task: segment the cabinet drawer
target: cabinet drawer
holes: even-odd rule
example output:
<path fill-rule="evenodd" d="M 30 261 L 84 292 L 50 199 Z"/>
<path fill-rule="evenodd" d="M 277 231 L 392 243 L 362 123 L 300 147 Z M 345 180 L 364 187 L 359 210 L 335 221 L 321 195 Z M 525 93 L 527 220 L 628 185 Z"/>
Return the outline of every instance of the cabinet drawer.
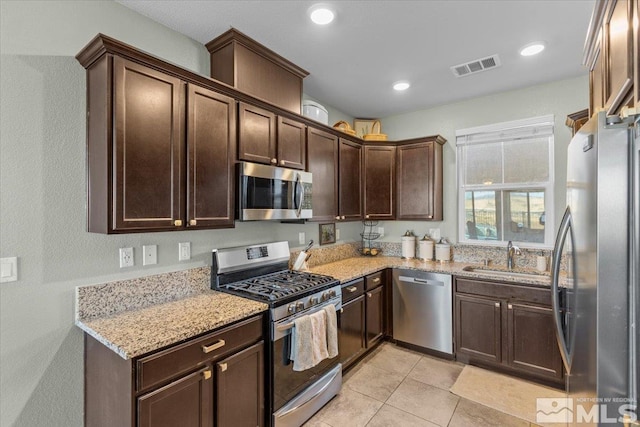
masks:
<path fill-rule="evenodd" d="M 473 279 L 460 278 L 456 278 L 456 292 L 461 293 L 484 296 L 493 298 L 506 299 L 512 301 L 524 301 L 549 306 L 551 305 L 551 294 L 550 289 L 531 286 L 485 281 Z"/>
<path fill-rule="evenodd" d="M 365 281 L 365 288 L 366 290 L 370 290 L 383 284 L 384 279 L 383 276 L 384 271 L 379 271 L 381 272 L 376 273 L 366 276 Z"/>
<path fill-rule="evenodd" d="M 262 338 L 263 331 L 262 316 L 257 316 L 199 338 L 181 344 L 142 358 L 136 361 L 137 374 L 136 383 L 136 389 L 140 391 L 159 384 L 164 381 L 185 373 L 203 365 L 208 362 L 256 342 Z"/>
<path fill-rule="evenodd" d="M 364 279 L 360 279 L 347 283 L 342 286 L 342 300 L 343 304 L 349 301 L 354 299 L 359 296 L 362 295 L 365 289 L 365 283 Z"/>

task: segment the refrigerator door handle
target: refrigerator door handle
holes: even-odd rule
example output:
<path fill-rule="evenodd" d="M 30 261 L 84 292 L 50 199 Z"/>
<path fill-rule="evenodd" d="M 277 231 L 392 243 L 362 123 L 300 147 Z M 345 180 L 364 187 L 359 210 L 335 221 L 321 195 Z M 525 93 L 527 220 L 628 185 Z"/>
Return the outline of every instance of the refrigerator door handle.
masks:
<path fill-rule="evenodd" d="M 559 298 L 559 278 L 561 259 L 561 252 L 567 237 L 571 231 L 571 210 L 567 207 L 559 228 L 553 253 L 552 268 L 551 297 L 554 323 L 556 328 L 556 336 L 564 365 L 568 374 L 570 372 L 571 360 L 566 338 L 563 329 L 561 317 L 562 315 Z"/>

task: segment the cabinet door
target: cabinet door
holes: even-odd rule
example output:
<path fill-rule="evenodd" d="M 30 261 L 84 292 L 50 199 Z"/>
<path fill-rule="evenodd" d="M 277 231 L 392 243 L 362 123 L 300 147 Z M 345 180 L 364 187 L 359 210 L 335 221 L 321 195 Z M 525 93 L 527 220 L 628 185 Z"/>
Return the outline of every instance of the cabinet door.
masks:
<path fill-rule="evenodd" d="M 264 425 L 264 345 L 262 341 L 223 360 L 216 364 L 217 377 L 216 386 L 215 408 L 216 426 L 252 427 Z"/>
<path fill-rule="evenodd" d="M 384 335 L 384 299 L 383 286 L 380 286 L 372 290 L 366 292 L 366 344 L 367 348 L 371 347 L 381 339 Z"/>
<path fill-rule="evenodd" d="M 340 361 L 343 365 L 343 369 L 349 367 L 360 354 L 364 351 L 366 343 L 365 330 L 365 295 L 360 296 L 343 305 L 342 310 L 338 315 L 339 343 Z"/>
<path fill-rule="evenodd" d="M 466 295 L 456 294 L 455 299 L 456 323 L 456 356 L 464 355 L 469 360 L 476 359 L 476 360 L 500 363 L 502 359 L 501 320 L 501 302 L 497 300 Z"/>
<path fill-rule="evenodd" d="M 172 427 L 176 426 L 191 427 L 212 427 L 212 390 L 211 369 L 207 368 L 186 376 L 167 385 L 157 390 L 144 395 L 137 399 L 138 427 Z"/>
<path fill-rule="evenodd" d="M 429 220 L 442 220 L 442 146 L 434 142 L 421 143 L 399 146 L 397 150 L 397 219 L 414 220 L 418 219 Z"/>
<path fill-rule="evenodd" d="M 633 29 L 633 39 L 634 51 L 633 55 L 634 79 L 634 105 L 637 110 L 635 111 L 640 111 L 640 0 L 636 0 L 634 7 L 634 16 L 633 20 L 634 24 Z"/>
<path fill-rule="evenodd" d="M 306 166 L 306 126 L 302 123 L 286 118 L 278 117 L 277 142 L 277 158 L 279 166 L 284 167 L 305 170 Z"/>
<path fill-rule="evenodd" d="M 362 211 L 362 145 L 340 138 L 339 147 L 339 214 L 341 220 L 361 220 L 363 216 Z"/>
<path fill-rule="evenodd" d="M 590 102 L 589 109 L 590 109 L 589 113 L 591 117 L 596 113 L 604 108 L 605 100 L 605 88 L 604 54 L 602 50 L 602 33 L 601 31 L 596 43 L 594 59 L 589 68 Z"/>
<path fill-rule="evenodd" d="M 364 206 L 365 219 L 395 219 L 394 203 L 395 183 L 395 160 L 396 148 L 391 146 L 365 146 L 364 157 L 365 166 L 364 171 L 364 185 L 365 189 Z"/>
<path fill-rule="evenodd" d="M 609 59 L 605 62 L 606 68 L 606 82 L 605 86 L 606 92 L 606 105 L 608 114 L 617 114 L 620 108 L 632 89 L 634 76 L 633 63 L 633 25 L 632 20 L 633 0 L 615 0 L 610 2 L 604 27 L 605 37 L 605 52 Z"/>
<path fill-rule="evenodd" d="M 180 80 L 139 64 L 115 56 L 114 61 L 114 136 L 113 165 L 115 172 L 113 179 L 113 191 L 112 230 L 118 232 L 129 231 L 174 229 L 183 225 L 182 208 L 184 193 L 182 182 L 184 155 L 184 85 Z"/>
<path fill-rule="evenodd" d="M 508 353 L 508 364 L 512 367 L 525 372 L 560 379 L 563 375 L 563 366 L 561 356 L 556 342 L 555 327 L 551 308 L 515 303 L 509 303 L 507 307 Z"/>
<path fill-rule="evenodd" d="M 309 127 L 307 129 L 307 165 L 308 171 L 312 173 L 312 198 L 313 220 L 324 221 L 333 221 L 337 219 L 338 215 L 338 138 L 332 134 Z"/>
<path fill-rule="evenodd" d="M 190 84 L 188 88 L 187 153 L 187 228 L 230 227 L 234 226 L 234 185 L 233 172 L 235 160 L 236 125 L 235 100 L 207 89 Z"/>
<path fill-rule="evenodd" d="M 275 114 L 269 111 L 241 102 L 238 105 L 239 128 L 238 143 L 238 159 L 246 161 L 274 165 L 277 163 L 276 154 L 276 120 Z"/>

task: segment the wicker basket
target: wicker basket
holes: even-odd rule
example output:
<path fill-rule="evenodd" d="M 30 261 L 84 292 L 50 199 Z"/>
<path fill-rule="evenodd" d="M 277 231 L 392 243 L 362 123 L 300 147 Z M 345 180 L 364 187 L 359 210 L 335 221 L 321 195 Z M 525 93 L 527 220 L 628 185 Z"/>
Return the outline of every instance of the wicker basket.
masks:
<path fill-rule="evenodd" d="M 387 141 L 387 135 L 385 134 L 380 133 L 381 131 L 381 124 L 379 120 L 375 120 L 372 125 L 371 129 L 371 133 L 363 135 L 363 139 L 366 141 Z"/>
<path fill-rule="evenodd" d="M 356 135 L 356 131 L 352 129 L 348 122 L 344 121 L 339 121 L 333 125 L 333 128 L 337 129 L 349 135 L 354 136 Z"/>

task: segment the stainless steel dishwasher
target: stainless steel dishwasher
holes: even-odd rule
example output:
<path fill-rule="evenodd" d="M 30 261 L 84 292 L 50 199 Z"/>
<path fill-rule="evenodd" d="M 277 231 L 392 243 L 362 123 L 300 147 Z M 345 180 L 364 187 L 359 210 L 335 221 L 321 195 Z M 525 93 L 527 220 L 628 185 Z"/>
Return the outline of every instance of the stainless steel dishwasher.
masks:
<path fill-rule="evenodd" d="M 393 339 L 448 354 L 453 354 L 452 307 L 452 282 L 451 275 L 404 269 L 393 269 Z"/>

